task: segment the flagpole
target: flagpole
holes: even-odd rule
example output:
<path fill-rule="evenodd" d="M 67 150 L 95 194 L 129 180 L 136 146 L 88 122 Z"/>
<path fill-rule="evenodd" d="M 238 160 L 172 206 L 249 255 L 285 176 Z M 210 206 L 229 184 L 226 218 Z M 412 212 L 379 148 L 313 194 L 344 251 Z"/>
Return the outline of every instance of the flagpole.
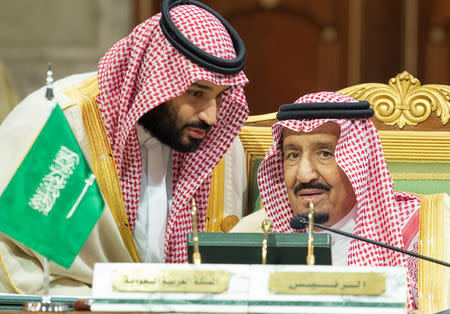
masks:
<path fill-rule="evenodd" d="M 44 311 L 51 311 L 51 297 L 49 293 L 50 280 L 49 261 L 47 257 L 43 255 L 43 290 L 40 304 L 42 305 L 41 310 L 44 309 Z M 45 96 L 47 100 L 47 119 L 49 118 L 54 107 L 53 102 L 54 95 L 53 88 L 53 81 L 54 83 L 53 75 L 52 66 L 51 62 L 48 62 L 48 66 L 46 80 L 46 91 Z"/>
<path fill-rule="evenodd" d="M 31 312 L 57 312 L 68 311 L 69 307 L 65 305 L 57 303 L 52 302 L 50 294 L 50 262 L 46 256 L 43 256 L 42 264 L 43 270 L 43 284 L 41 300 L 40 302 L 30 302 L 24 304 L 24 311 Z M 47 119 L 49 118 L 56 104 L 54 100 L 53 83 L 54 82 L 52 69 L 51 62 L 49 62 L 48 67 L 46 81 L 46 91 L 45 96 L 47 100 L 47 104 L 46 109 Z"/>
<path fill-rule="evenodd" d="M 47 100 L 47 118 L 49 118 L 52 112 L 55 107 L 56 103 L 54 100 L 53 84 L 54 80 L 53 76 L 52 65 L 49 61 L 48 66 L 46 81 L 46 91 L 45 96 Z"/>
<path fill-rule="evenodd" d="M 49 289 L 50 277 L 49 266 L 49 262 L 48 258 L 44 256 L 43 263 L 43 272 L 44 270 L 43 277 L 43 298 L 44 300 L 44 296 L 48 296 L 48 302 L 51 302 L 51 298 L 49 295 Z"/>
<path fill-rule="evenodd" d="M 48 67 L 46 79 L 46 91 L 45 96 L 47 100 L 47 118 L 49 118 L 54 107 L 54 103 L 53 98 L 54 98 L 53 85 L 54 80 L 53 77 L 52 65 L 51 62 L 48 62 Z M 51 298 L 49 293 L 50 279 L 49 262 L 48 257 L 44 256 L 43 263 L 43 292 L 42 296 L 41 303 L 49 305 L 51 304 Z"/>

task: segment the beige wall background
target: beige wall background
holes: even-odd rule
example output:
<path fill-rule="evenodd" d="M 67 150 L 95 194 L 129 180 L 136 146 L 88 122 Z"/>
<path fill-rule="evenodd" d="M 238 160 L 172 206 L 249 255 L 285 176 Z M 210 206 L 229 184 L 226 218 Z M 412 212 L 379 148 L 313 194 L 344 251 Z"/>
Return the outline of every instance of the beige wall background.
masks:
<path fill-rule="evenodd" d="M 133 0 L 0 0 L 0 123 L 15 104 L 31 92 L 44 85 L 48 61 L 52 61 L 55 79 L 59 79 L 72 74 L 95 71 L 99 60 L 110 47 L 118 40 L 128 34 L 134 25 Z"/>

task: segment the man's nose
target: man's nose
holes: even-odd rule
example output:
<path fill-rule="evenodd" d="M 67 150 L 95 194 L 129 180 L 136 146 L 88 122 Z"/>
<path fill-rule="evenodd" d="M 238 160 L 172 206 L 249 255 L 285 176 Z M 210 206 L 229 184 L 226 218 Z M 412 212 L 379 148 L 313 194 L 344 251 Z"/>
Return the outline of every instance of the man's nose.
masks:
<path fill-rule="evenodd" d="M 213 125 L 217 123 L 218 105 L 219 105 L 216 99 L 213 99 L 205 104 L 205 105 L 199 113 L 198 116 L 199 119 L 204 121 L 205 122 L 209 125 Z"/>
<path fill-rule="evenodd" d="M 315 163 L 307 157 L 303 157 L 300 161 L 298 165 L 297 174 L 297 180 L 302 183 L 306 183 L 313 182 L 319 179 L 319 175 L 317 171 Z"/>

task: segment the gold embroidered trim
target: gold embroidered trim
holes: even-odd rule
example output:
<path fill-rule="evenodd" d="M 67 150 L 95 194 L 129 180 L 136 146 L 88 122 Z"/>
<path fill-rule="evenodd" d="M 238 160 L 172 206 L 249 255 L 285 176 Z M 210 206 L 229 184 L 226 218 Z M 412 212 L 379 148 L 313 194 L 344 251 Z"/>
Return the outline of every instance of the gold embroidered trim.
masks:
<path fill-rule="evenodd" d="M 15 293 L 19 294 L 23 294 L 22 293 L 13 283 L 10 277 L 9 272 L 8 272 L 2 256 L 0 252 L 0 262 L 1 264 L 7 280 L 10 285 L 15 292 Z"/>
<path fill-rule="evenodd" d="M 432 195 L 425 195 L 421 197 L 421 203 L 419 225 L 419 254 L 442 260 L 443 256 L 445 241 L 440 241 L 439 236 L 444 234 L 444 220 L 441 214 L 446 213 L 442 207 L 444 194 L 434 194 Z M 433 313 L 445 309 L 440 307 L 446 302 L 445 297 L 444 285 L 446 284 L 444 274 L 447 270 L 444 266 L 418 259 L 418 279 L 419 301 L 419 309 L 426 313 Z"/>
<path fill-rule="evenodd" d="M 99 93 L 97 75 L 95 75 L 90 78 L 85 80 L 78 84 L 71 86 L 61 91 L 70 98 L 77 104 L 81 103 L 84 97 L 88 96 L 89 97 L 93 97 L 98 95 Z"/>
<path fill-rule="evenodd" d="M 73 103 L 74 104 L 67 105 L 63 107 L 60 108 L 63 110 L 63 111 L 72 107 L 77 106 L 79 106 L 77 104 Z"/>
<path fill-rule="evenodd" d="M 210 193 L 208 200 L 207 211 L 206 232 L 223 232 L 221 225 L 223 216 L 224 206 L 224 197 L 225 175 L 225 162 L 223 157 L 216 166 L 213 171 L 211 184 Z"/>
<path fill-rule="evenodd" d="M 140 262 L 140 260 L 129 225 L 119 179 L 113 155 L 105 129 L 98 108 L 96 100 L 96 95 L 92 97 L 84 97 L 80 104 L 80 108 L 92 158 L 93 170 L 96 176 L 100 188 L 104 196 L 116 223 L 123 240 L 134 262 Z"/>

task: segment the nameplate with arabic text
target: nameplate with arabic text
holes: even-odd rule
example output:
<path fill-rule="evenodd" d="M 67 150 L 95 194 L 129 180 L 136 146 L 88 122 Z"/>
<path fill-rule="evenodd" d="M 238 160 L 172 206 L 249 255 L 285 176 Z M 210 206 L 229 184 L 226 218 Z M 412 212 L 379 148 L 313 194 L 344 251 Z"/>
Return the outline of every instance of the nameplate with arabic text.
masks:
<path fill-rule="evenodd" d="M 113 272 L 113 279 L 112 283 L 114 291 L 123 292 L 174 292 L 209 293 L 216 294 L 226 292 L 228 288 L 230 276 L 230 272 L 226 271 L 204 270 L 188 270 L 166 269 L 160 269 L 153 271 L 123 271 L 117 270 Z"/>
<path fill-rule="evenodd" d="M 382 294 L 386 289 L 386 275 L 382 273 L 371 273 L 313 272 L 275 272 L 270 274 L 269 281 L 269 290 L 275 294 L 320 294 L 343 295 L 362 295 L 377 296 Z"/>

